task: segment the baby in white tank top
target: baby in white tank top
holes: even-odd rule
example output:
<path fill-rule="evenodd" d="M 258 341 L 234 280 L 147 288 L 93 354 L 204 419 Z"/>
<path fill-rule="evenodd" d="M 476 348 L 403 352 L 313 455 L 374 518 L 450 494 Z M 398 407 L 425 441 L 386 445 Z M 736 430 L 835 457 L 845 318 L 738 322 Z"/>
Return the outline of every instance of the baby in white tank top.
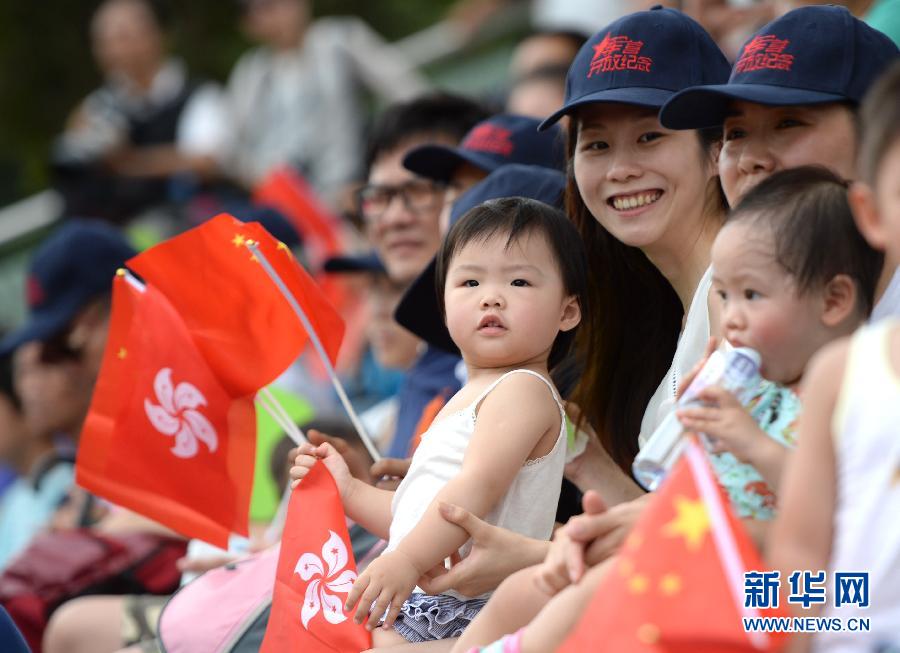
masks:
<path fill-rule="evenodd" d="M 469 381 L 442 409 L 414 454 L 410 471 L 395 493 L 378 489 L 352 478 L 342 458 L 328 445 L 302 447 L 290 475 L 295 481 L 303 477 L 316 460 L 322 458 L 336 480 L 348 515 L 372 532 L 389 538 L 388 549 L 357 578 L 345 605 L 359 623 L 368 617 L 369 628 L 374 630 L 375 647 L 458 636 L 485 603 L 487 596 L 468 598 L 454 593 L 430 597 L 416 590 L 419 580 L 457 552 L 465 555 L 468 533 L 439 516 L 439 502 L 455 503 L 491 523 L 531 537 L 548 539 L 552 532 L 566 454 L 565 413 L 557 393 L 549 378 L 549 368 L 565 354 L 581 317 L 586 285 L 585 253 L 577 232 L 563 213 L 537 201 L 521 198 L 488 201 L 465 214 L 449 231 L 437 259 L 437 283 L 448 330 L 461 352 Z"/>

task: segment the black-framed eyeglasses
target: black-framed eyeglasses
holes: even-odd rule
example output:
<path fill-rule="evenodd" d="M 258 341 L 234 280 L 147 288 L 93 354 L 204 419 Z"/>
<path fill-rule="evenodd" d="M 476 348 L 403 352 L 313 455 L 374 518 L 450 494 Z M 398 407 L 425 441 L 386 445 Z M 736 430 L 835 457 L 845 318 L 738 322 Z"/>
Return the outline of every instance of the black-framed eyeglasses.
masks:
<path fill-rule="evenodd" d="M 441 205 L 447 185 L 426 179 L 412 179 L 404 183 L 396 186 L 377 185 L 368 185 L 361 188 L 357 193 L 358 205 L 361 216 L 366 220 L 378 220 L 385 212 L 396 195 L 400 197 L 406 209 L 412 212 L 420 212 L 437 208 Z"/>

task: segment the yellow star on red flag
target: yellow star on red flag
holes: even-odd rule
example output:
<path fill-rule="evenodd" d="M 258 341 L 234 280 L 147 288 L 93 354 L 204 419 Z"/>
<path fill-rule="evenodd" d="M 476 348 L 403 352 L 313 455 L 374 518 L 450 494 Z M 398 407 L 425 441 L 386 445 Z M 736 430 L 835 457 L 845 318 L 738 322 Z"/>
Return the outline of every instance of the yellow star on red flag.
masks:
<path fill-rule="evenodd" d="M 666 524 L 663 529 L 663 534 L 669 537 L 683 537 L 688 550 L 696 551 L 700 547 L 706 534 L 710 528 L 710 522 L 707 510 L 702 500 L 690 500 L 683 496 L 676 496 L 673 501 L 677 514 L 675 519 Z"/>

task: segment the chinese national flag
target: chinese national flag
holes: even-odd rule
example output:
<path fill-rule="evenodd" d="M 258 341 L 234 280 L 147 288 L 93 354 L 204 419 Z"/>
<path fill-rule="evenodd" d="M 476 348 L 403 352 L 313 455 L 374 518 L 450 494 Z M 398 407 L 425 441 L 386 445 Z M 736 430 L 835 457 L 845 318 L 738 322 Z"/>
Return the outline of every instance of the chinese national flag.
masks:
<path fill-rule="evenodd" d="M 184 321 L 199 352 L 227 391 L 236 396 L 250 395 L 277 378 L 301 352 L 308 338 L 291 307 L 257 260 L 245 246 L 248 239 L 256 241 L 261 252 L 276 270 L 309 318 L 332 362 L 336 360 L 344 331 L 344 322 L 312 279 L 295 260 L 289 249 L 269 235 L 259 223 L 244 223 L 227 214 L 220 214 L 199 226 L 154 247 L 129 260 L 128 266 L 163 293 Z"/>
<path fill-rule="evenodd" d="M 579 653 L 590 650 L 607 650 L 619 653 L 730 653 L 779 650 L 782 642 L 778 635 L 744 633 L 742 617 L 787 616 L 787 612 L 744 608 L 744 572 L 766 569 L 739 520 L 731 512 L 727 498 L 715 479 L 699 445 L 691 441 L 676 467 L 648 505 L 598 586 L 595 595 L 575 629 L 559 650 L 566 653 Z"/>
<path fill-rule="evenodd" d="M 226 547 L 230 531 L 246 534 L 255 445 L 255 415 L 252 396 L 243 396 L 221 383 L 198 349 L 187 326 L 165 296 L 154 286 L 144 286 L 123 273 L 114 279 L 110 330 L 101 370 L 80 439 L 75 479 L 81 486 L 116 503 L 140 513 L 186 535 Z"/>
<path fill-rule="evenodd" d="M 357 576 L 345 520 L 344 509 L 332 476 L 322 462 L 318 462 L 291 495 L 278 564 L 271 611 L 261 653 L 280 653 L 284 651 L 302 651 L 306 653 L 358 653 L 371 647 L 371 638 L 364 626 L 355 624 L 343 610 L 343 605 Z"/>

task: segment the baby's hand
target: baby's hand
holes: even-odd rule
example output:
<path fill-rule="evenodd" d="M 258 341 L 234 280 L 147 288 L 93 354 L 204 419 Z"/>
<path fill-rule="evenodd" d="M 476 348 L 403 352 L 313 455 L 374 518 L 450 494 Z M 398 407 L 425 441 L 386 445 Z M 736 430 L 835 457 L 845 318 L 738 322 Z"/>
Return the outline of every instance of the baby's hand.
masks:
<path fill-rule="evenodd" d="M 698 395 L 698 399 L 708 405 L 677 410 L 677 416 L 686 430 L 707 434 L 713 441 L 713 453 L 729 452 L 742 462 L 753 464 L 756 454 L 759 453 L 760 445 L 765 445 L 769 439 L 754 421 L 749 412 L 736 398 L 732 393 L 718 386 L 711 386 L 702 390 Z"/>
<path fill-rule="evenodd" d="M 403 552 L 396 550 L 382 555 L 372 562 L 356 580 L 348 596 L 344 611 L 351 611 L 359 603 L 354 619 L 359 625 L 369 616 L 367 627 L 371 631 L 376 627 L 381 616 L 389 609 L 383 625 L 385 629 L 390 628 L 397 617 L 404 602 L 411 594 L 419 578 L 422 574 Z"/>
<path fill-rule="evenodd" d="M 327 443 L 322 444 L 317 447 L 309 443 L 303 443 L 296 448 L 297 454 L 294 460 L 294 465 L 290 470 L 291 488 L 294 489 L 309 472 L 317 460 L 321 459 L 329 470 L 341 495 L 342 499 L 346 499 L 349 490 L 353 480 L 348 467 L 342 456 L 335 450 L 333 446 Z"/>

